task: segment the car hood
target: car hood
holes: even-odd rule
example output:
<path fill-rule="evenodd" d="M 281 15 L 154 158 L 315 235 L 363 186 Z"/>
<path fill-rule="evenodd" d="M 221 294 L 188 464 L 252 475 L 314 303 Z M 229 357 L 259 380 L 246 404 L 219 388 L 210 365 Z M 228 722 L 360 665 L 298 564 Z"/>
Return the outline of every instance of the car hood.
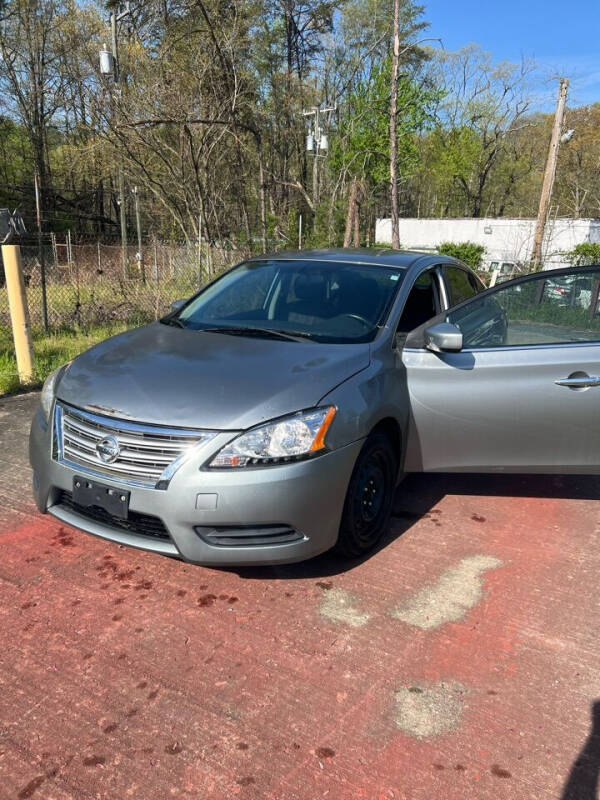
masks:
<path fill-rule="evenodd" d="M 241 430 L 279 416 L 316 405 L 322 397 L 339 384 L 369 365 L 369 344 L 334 345 L 309 342 L 297 342 L 203 332 L 154 323 L 107 339 L 76 358 L 60 382 L 56 396 L 63 401 L 100 414 L 163 425 L 226 430 Z"/>

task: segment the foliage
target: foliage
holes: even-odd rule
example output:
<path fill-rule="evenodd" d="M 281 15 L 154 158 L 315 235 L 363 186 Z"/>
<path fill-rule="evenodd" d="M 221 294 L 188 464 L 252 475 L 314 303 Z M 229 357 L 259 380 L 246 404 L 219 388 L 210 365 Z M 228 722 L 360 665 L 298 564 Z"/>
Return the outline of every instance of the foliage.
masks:
<path fill-rule="evenodd" d="M 347 101 L 344 115 L 333 140 L 329 166 L 334 173 L 342 171 L 368 180 L 372 186 L 385 183 L 389 174 L 389 121 L 387 115 L 389 104 L 389 81 L 390 59 L 386 58 L 374 71 L 369 80 L 359 84 Z M 419 160 L 419 152 L 417 134 L 421 133 L 432 120 L 432 108 L 438 97 L 438 92 L 408 75 L 399 81 L 398 159 L 401 172 L 408 176 Z"/>
<path fill-rule="evenodd" d="M 575 130 L 575 134 L 567 146 L 560 148 L 557 175 L 554 194 L 555 202 L 559 203 L 561 214 L 577 217 L 600 217 L 600 183 L 598 179 L 598 166 L 600 162 L 600 102 L 589 106 L 566 109 L 565 128 Z"/>
<path fill-rule="evenodd" d="M 418 178 L 428 178 L 427 189 L 434 192 L 442 205 L 442 215 L 460 215 L 478 217 L 487 213 L 486 205 L 490 200 L 490 186 L 500 164 L 505 163 L 513 141 L 526 124 L 524 119 L 529 107 L 529 81 L 532 65 L 525 63 L 518 65 L 504 63 L 494 64 L 489 54 L 472 45 L 454 53 L 440 53 L 432 66 L 435 83 L 444 89 L 438 108 L 438 125 L 425 145 L 428 153 L 426 174 Z M 512 173 L 509 181 L 515 181 Z"/>
<path fill-rule="evenodd" d="M 573 266 L 600 265 L 600 243 L 585 242 L 577 245 L 570 251 L 564 254 L 569 262 Z"/>
<path fill-rule="evenodd" d="M 107 12 L 116 2 L 60 0 L 4 0 L 0 33 L 0 206 L 20 207 L 29 230 L 35 230 L 34 171 L 40 176 L 43 224 L 47 231 L 106 239 L 119 237 L 119 168 L 123 165 L 125 217 L 130 244 L 137 237 L 133 187 L 140 201 L 142 234 L 192 243 L 198 240 L 242 248 L 295 247 L 301 214 L 305 242 L 328 246 L 343 240 L 350 184 L 360 180 L 361 241 L 372 242 L 376 218 L 389 216 L 389 98 L 393 0 L 249 0 L 242 2 L 165 0 L 131 4 L 131 14 L 119 24 L 120 86 L 98 76 L 98 52 L 108 39 Z M 412 0 L 401 0 L 399 113 L 397 127 L 400 210 L 406 216 L 535 215 L 549 139 L 551 115 L 530 113 L 530 64 L 498 64 L 474 45 L 456 53 L 424 48 L 427 26 L 423 7 Z M 570 144 L 561 148 L 553 202 L 560 214 L 599 216 L 600 106 L 568 110 L 566 125 L 578 131 Z M 302 112 L 316 106 L 336 106 L 336 112 L 321 119 L 331 150 L 316 163 L 317 194 L 313 197 L 313 155 L 304 148 L 309 122 Z"/>
<path fill-rule="evenodd" d="M 472 242 L 466 242 L 458 243 L 446 242 L 439 245 L 437 249 L 439 253 L 453 257 L 458 259 L 472 268 L 476 270 L 480 267 L 485 250 L 485 246 Z"/>

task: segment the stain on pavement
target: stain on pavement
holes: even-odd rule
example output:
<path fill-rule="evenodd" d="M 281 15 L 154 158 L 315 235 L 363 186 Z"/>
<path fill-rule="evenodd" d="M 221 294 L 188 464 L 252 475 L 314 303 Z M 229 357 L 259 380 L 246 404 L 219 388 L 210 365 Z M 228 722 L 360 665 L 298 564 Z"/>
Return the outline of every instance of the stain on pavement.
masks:
<path fill-rule="evenodd" d="M 370 614 L 360 610 L 357 606 L 359 602 L 354 596 L 341 589 L 334 588 L 325 591 L 324 598 L 320 607 L 320 615 L 333 622 L 340 623 L 353 627 L 361 627 L 367 624 L 370 618 Z"/>
<path fill-rule="evenodd" d="M 459 724 L 464 708 L 464 697 L 467 691 L 464 687 L 457 683 L 442 683 L 429 686 L 421 685 L 413 685 L 397 689 L 395 693 L 395 722 L 397 727 L 408 735 L 419 739 L 438 736 L 453 730 Z"/>
<path fill-rule="evenodd" d="M 408 624 L 426 630 L 432 630 L 446 623 L 461 620 L 483 597 L 483 572 L 502 566 L 502 562 L 494 557 L 483 555 L 475 555 L 463 559 L 455 566 L 444 572 L 436 583 L 422 589 L 405 603 L 392 610 L 391 616 Z"/>

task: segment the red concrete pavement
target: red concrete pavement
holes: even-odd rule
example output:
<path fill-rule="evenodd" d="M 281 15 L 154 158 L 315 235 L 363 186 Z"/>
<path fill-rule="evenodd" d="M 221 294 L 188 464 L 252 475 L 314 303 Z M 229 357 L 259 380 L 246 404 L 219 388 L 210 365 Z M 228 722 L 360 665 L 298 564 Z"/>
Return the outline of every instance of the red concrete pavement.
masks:
<path fill-rule="evenodd" d="M 104 542 L 36 514 L 28 497 L 29 474 L 24 460 L 27 420 L 35 397 L 0 400 L 0 440 L 5 455 L 0 474 L 0 798 L 62 800 L 69 798 L 163 798 L 299 800 L 505 798 L 594 800 L 600 762 L 600 709 L 592 720 L 593 703 L 600 697 L 598 571 L 598 478 L 530 478 L 410 477 L 399 490 L 392 530 L 382 549 L 361 563 L 348 566 L 327 556 L 303 565 L 236 572 L 200 568 Z"/>

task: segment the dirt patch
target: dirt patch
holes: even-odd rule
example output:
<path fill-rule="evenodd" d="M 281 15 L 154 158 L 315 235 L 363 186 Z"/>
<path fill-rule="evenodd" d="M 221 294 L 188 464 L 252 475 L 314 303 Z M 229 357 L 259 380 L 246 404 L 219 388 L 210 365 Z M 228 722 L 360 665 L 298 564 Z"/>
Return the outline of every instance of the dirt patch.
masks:
<path fill-rule="evenodd" d="M 420 739 L 442 735 L 456 728 L 459 723 L 464 707 L 464 696 L 467 690 L 458 683 L 440 683 L 432 686 L 418 686 L 402 687 L 395 692 L 395 701 L 396 705 L 394 718 L 396 726 L 409 736 Z"/>
<path fill-rule="evenodd" d="M 461 620 L 483 597 L 483 572 L 502 566 L 502 562 L 493 556 L 477 555 L 463 559 L 455 566 L 443 573 L 436 583 L 422 589 L 405 603 L 390 612 L 391 616 L 413 626 L 426 630 L 432 630 L 446 623 Z"/>
<path fill-rule="evenodd" d="M 361 627 L 367 624 L 370 618 L 370 614 L 360 610 L 357 606 L 359 600 L 344 590 L 335 588 L 335 589 L 326 590 L 320 608 L 320 615 L 331 621 L 344 624 L 353 627 Z"/>

